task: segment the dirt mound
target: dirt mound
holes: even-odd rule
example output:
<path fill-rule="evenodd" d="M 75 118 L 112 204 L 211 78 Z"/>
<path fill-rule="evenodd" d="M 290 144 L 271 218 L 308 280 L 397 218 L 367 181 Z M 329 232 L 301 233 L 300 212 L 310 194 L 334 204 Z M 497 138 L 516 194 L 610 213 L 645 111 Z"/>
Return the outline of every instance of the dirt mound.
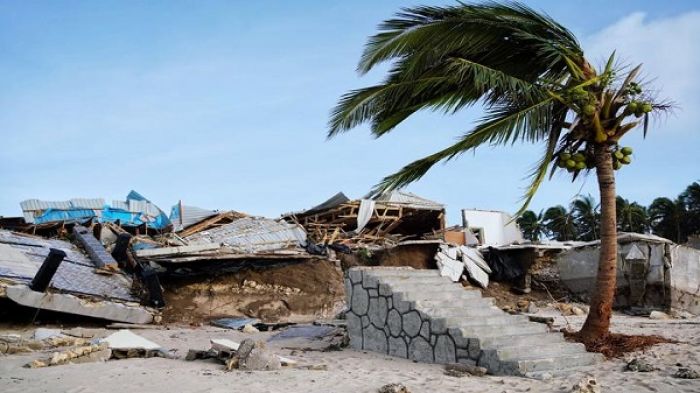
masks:
<path fill-rule="evenodd" d="M 163 312 L 164 323 L 199 323 L 222 317 L 235 316 L 244 316 L 258 318 L 266 322 L 289 321 L 299 321 L 332 317 L 343 308 L 344 289 L 342 272 L 332 262 L 325 260 L 312 260 L 292 264 L 259 268 L 247 268 L 238 272 L 207 278 L 169 280 L 163 282 L 166 307 Z"/>

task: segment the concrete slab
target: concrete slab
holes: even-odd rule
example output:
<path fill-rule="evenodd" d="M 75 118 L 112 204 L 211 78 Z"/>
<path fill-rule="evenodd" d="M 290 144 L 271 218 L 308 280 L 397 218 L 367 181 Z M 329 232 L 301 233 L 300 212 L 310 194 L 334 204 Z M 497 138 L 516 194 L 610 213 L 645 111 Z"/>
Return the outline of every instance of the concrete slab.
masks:
<path fill-rule="evenodd" d="M 108 336 L 101 341 L 108 343 L 110 349 L 121 349 L 125 350 L 130 349 L 135 349 L 156 350 L 161 348 L 161 346 L 134 333 L 129 330 L 121 330 Z"/>
<path fill-rule="evenodd" d="M 20 305 L 35 308 L 55 311 L 121 322 L 143 324 L 152 323 L 153 319 L 153 315 L 151 311 L 144 307 L 137 305 L 132 305 L 104 300 L 97 301 L 93 300 L 86 300 L 70 294 L 46 293 L 32 291 L 28 286 L 22 285 L 15 285 L 6 288 L 6 294 L 9 299 Z"/>

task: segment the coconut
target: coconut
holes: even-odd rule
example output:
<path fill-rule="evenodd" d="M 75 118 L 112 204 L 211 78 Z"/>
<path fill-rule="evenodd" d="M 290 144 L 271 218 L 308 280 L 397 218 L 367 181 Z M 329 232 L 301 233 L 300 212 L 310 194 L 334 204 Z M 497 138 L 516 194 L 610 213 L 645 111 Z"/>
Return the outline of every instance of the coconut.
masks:
<path fill-rule="evenodd" d="M 615 161 L 613 165 L 613 166 L 615 170 L 619 170 L 622 166 L 622 165 L 619 161 Z"/>
<path fill-rule="evenodd" d="M 584 162 L 577 162 L 576 165 L 576 169 L 578 170 L 582 170 L 586 168 L 586 163 Z"/>
<path fill-rule="evenodd" d="M 561 160 L 565 161 L 571 159 L 571 154 L 569 153 L 561 153 L 559 156 Z"/>
<path fill-rule="evenodd" d="M 627 155 L 621 158 L 620 161 L 623 164 L 630 164 L 632 160 L 631 161 L 631 157 Z"/>
<path fill-rule="evenodd" d="M 585 159 L 585 155 L 581 153 L 577 153 L 572 156 L 572 159 L 577 162 L 583 162 Z"/>
<path fill-rule="evenodd" d="M 648 113 L 652 111 L 652 105 L 649 103 L 644 103 L 641 108 L 644 113 Z"/>
<path fill-rule="evenodd" d="M 590 105 L 585 105 L 583 108 L 583 113 L 587 116 L 591 116 L 595 113 L 596 109 L 597 108 L 593 105 L 588 104 Z"/>
<path fill-rule="evenodd" d="M 566 168 L 566 161 L 564 160 L 558 160 L 556 165 L 561 168 Z"/>
<path fill-rule="evenodd" d="M 576 167 L 576 162 L 574 160 L 570 159 L 566 161 L 566 167 L 570 169 L 572 169 Z"/>
<path fill-rule="evenodd" d="M 633 153 L 633 149 L 630 147 L 623 147 L 621 150 L 621 152 L 625 155 L 631 155 Z"/>
<path fill-rule="evenodd" d="M 627 110 L 628 108 L 629 112 L 634 113 L 637 111 L 638 105 L 636 101 L 631 101 L 627 106 Z"/>
<path fill-rule="evenodd" d="M 614 152 L 615 159 L 616 157 L 618 160 L 623 158 L 625 156 L 622 152 L 618 150 L 619 151 Z"/>

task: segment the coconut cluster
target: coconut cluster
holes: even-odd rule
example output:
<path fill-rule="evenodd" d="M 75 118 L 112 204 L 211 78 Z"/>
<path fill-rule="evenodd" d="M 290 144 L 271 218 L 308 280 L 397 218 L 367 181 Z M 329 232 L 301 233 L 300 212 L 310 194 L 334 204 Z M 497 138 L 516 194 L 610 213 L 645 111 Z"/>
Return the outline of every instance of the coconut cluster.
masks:
<path fill-rule="evenodd" d="M 613 153 L 613 166 L 615 170 L 619 170 L 622 166 L 630 164 L 632 160 L 631 156 L 633 152 L 632 147 L 618 147 Z"/>
<path fill-rule="evenodd" d="M 574 172 L 586 169 L 591 169 L 595 167 L 595 161 L 593 155 L 584 150 L 581 150 L 576 152 L 566 151 L 563 152 L 558 155 L 557 166 L 561 168 L 565 169 L 569 172 Z M 632 160 L 631 156 L 633 152 L 632 147 L 618 147 L 612 152 L 613 158 L 613 165 L 615 170 L 619 169 L 624 165 L 630 164 Z"/>
<path fill-rule="evenodd" d="M 559 154 L 558 159 L 557 165 L 561 168 L 563 168 L 570 172 L 593 168 L 595 166 L 593 158 L 584 151 L 582 150 L 577 152 L 563 152 Z"/>

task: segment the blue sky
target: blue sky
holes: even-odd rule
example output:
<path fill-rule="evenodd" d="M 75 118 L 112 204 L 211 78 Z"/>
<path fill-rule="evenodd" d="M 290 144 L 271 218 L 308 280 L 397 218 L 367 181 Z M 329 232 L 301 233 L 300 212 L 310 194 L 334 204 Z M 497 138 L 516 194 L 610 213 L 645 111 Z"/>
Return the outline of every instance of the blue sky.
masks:
<path fill-rule="evenodd" d="M 74 197 L 121 199 L 133 188 L 166 209 L 178 201 L 207 208 L 231 209 L 273 217 L 285 212 L 309 207 L 342 190 L 351 197 L 360 197 L 382 178 L 412 160 L 446 146 L 482 115 L 478 107 L 450 117 L 428 112 L 414 116 L 385 138 L 374 140 L 363 126 L 330 141 L 324 139 L 329 112 L 343 92 L 374 83 L 382 78 L 382 68 L 360 78 L 354 70 L 367 37 L 376 31 L 376 25 L 403 6 L 441 2 L 367 1 L 343 2 L 317 1 L 114 1 L 2 1 L 0 9 L 0 216 L 20 215 L 19 201 L 31 198 L 62 200 Z M 624 143 L 635 148 L 635 162 L 618 173 L 618 194 L 646 204 L 659 195 L 674 196 L 700 177 L 700 135 L 698 131 L 700 99 L 700 5 L 693 1 L 591 1 L 585 2 L 539 1 L 527 3 L 552 15 L 578 35 L 589 57 L 601 63 L 613 48 L 628 62 L 644 62 L 646 75 L 680 107 L 673 116 L 655 124 L 645 142 L 637 132 Z M 450 223 L 458 223 L 460 207 L 516 211 L 525 182 L 524 178 L 543 146 L 518 145 L 514 148 L 482 148 L 445 165 L 440 165 L 408 190 L 447 204 Z M 562 175 L 543 186 L 531 206 L 536 210 L 558 203 L 567 204 L 577 193 L 596 193 L 594 177 L 573 184 Z"/>

